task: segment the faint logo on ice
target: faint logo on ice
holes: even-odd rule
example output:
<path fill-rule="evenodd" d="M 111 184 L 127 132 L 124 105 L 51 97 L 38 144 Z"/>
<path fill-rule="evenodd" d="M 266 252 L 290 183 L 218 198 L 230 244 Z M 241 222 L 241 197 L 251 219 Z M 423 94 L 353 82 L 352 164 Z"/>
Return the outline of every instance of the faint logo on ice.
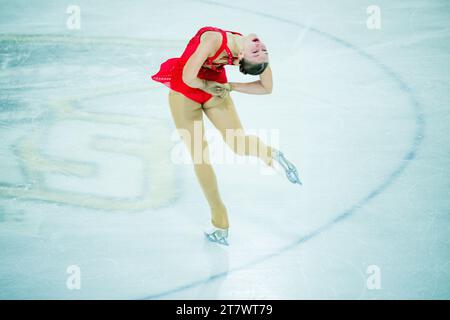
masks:
<path fill-rule="evenodd" d="M 81 270 L 79 266 L 75 265 L 71 265 L 67 267 L 66 271 L 69 276 L 67 279 L 66 284 L 67 289 L 72 290 L 80 290 L 81 288 Z"/>
<path fill-rule="evenodd" d="M 27 181 L 25 187 L 0 185 L 0 195 L 33 199 L 107 210 L 137 210 L 159 207 L 173 200 L 175 179 L 174 171 L 169 159 L 170 141 L 162 139 L 169 136 L 169 129 L 165 123 L 160 120 L 120 114 L 84 111 L 76 107 L 81 102 L 133 91 L 115 88 L 72 99 L 59 100 L 49 104 L 53 112 L 51 121 L 45 126 L 39 126 L 20 139 L 14 147 L 14 152 L 22 164 L 23 174 Z"/>
<path fill-rule="evenodd" d="M 163 53 L 180 47 L 181 41 L 159 41 L 127 38 L 77 37 L 46 35 L 0 35 L 2 54 L 12 59 L 2 71 L 1 80 L 8 82 L 23 81 L 23 77 L 12 67 L 20 65 L 34 76 L 25 79 L 32 85 L 40 87 L 35 100 L 27 98 L 28 91 L 21 88 L 14 91 L 17 101 L 2 96 L 2 107 L 9 106 L 1 111 L 0 120 L 7 122 L 4 130 L 15 134 L 2 135 L 2 144 L 11 150 L 11 156 L 5 162 L 0 181 L 0 198 L 11 198 L 15 201 L 37 200 L 65 205 L 112 211 L 141 210 L 159 208 L 173 202 L 178 196 L 176 169 L 170 161 L 170 124 L 153 112 L 160 106 L 153 102 L 150 84 L 140 85 L 142 79 L 140 73 L 137 82 L 132 74 L 129 79 L 118 81 L 116 75 L 126 67 L 142 69 L 142 64 L 150 64 L 149 69 L 154 67 L 151 57 L 147 54 L 148 48 L 159 48 L 154 52 Z M 37 50 L 42 58 L 29 65 L 25 63 L 30 55 Z M 98 60 L 90 58 L 99 54 L 102 58 L 103 70 L 108 70 L 105 75 L 97 69 Z M 120 69 L 113 65 L 117 55 L 120 55 Z M 80 50 L 73 54 L 73 45 L 77 45 Z M 46 57 L 47 51 L 51 52 L 51 61 Z"/>
<path fill-rule="evenodd" d="M 366 21 L 366 25 L 369 30 L 377 30 L 381 29 L 381 10 L 379 6 L 375 5 L 371 5 L 367 7 L 366 12 L 369 16 Z"/>
<path fill-rule="evenodd" d="M 375 265 L 371 265 L 367 267 L 366 272 L 369 275 L 366 281 L 366 285 L 369 290 L 380 290 L 381 288 L 381 270 L 379 266 Z"/>
<path fill-rule="evenodd" d="M 67 18 L 66 25 L 69 30 L 79 30 L 81 27 L 81 8 L 77 5 L 69 5 L 66 10 L 66 13 L 70 16 Z"/>

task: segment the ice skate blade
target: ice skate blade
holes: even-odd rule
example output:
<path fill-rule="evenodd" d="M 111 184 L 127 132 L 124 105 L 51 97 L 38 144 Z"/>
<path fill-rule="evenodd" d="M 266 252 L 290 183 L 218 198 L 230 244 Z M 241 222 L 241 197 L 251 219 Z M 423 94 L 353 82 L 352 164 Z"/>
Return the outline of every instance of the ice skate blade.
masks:
<path fill-rule="evenodd" d="M 210 233 L 204 232 L 204 234 L 208 241 L 220 244 L 222 245 L 229 246 L 229 244 L 226 238 L 221 235 L 216 231 L 217 232 Z"/>
<path fill-rule="evenodd" d="M 285 158 L 284 154 L 280 151 L 276 150 L 274 158 L 280 166 L 284 169 L 286 176 L 291 183 L 296 184 L 303 185 L 298 176 L 298 172 L 297 169 L 294 164 L 293 164 Z"/>

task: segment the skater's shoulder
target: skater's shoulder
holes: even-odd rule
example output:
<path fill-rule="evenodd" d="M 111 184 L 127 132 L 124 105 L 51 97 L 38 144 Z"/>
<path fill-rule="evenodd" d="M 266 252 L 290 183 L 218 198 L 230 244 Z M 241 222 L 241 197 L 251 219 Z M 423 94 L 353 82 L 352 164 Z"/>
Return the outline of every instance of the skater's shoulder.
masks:
<path fill-rule="evenodd" d="M 222 35 L 219 33 L 215 31 L 204 31 L 200 37 L 200 42 L 208 42 L 212 44 L 220 46 L 221 44 L 222 39 Z"/>

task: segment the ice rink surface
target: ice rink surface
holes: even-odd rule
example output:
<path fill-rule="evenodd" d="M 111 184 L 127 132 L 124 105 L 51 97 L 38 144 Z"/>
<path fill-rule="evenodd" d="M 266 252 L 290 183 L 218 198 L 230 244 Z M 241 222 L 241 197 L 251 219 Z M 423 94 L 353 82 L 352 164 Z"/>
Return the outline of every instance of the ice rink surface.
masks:
<path fill-rule="evenodd" d="M 96 1 L 76 1 L 80 11 L 80 29 L 72 29 L 73 12 L 66 1 L 2 1 L 0 15 L 0 299 L 444 299 L 450 299 L 450 214 L 450 137 L 449 133 L 450 9 L 449 1 L 376 1 L 381 13 L 380 30 L 367 27 L 369 1 Z M 205 242 L 201 227 L 209 222 L 209 210 L 191 165 L 174 164 L 171 157 L 175 149 L 183 150 L 176 138 L 167 99 L 168 88 L 149 79 L 165 59 L 179 56 L 189 40 L 201 26 L 214 26 L 243 33 L 256 32 L 268 47 L 274 80 L 273 94 L 260 96 L 231 93 L 245 129 L 256 132 L 270 145 L 269 130 L 279 131 L 279 147 L 298 167 L 305 186 L 294 186 L 280 176 L 264 174 L 258 161 L 229 164 L 214 163 L 221 193 L 230 215 L 230 247 Z M 219 154 L 224 147 L 211 123 L 205 118 L 212 153 Z M 254 81 L 253 77 L 243 75 L 228 65 L 227 70 L 230 81 Z M 75 272 L 81 283 L 79 290 L 70 286 Z"/>

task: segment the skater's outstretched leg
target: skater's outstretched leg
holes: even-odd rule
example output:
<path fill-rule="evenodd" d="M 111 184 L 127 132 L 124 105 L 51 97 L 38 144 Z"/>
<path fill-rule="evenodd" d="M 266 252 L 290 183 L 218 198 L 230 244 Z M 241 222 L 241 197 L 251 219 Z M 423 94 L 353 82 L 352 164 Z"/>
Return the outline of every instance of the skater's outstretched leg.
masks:
<path fill-rule="evenodd" d="M 171 90 L 169 94 L 169 103 L 173 119 L 181 137 L 184 141 L 193 160 L 194 164 L 195 173 L 210 207 L 211 213 L 211 222 L 216 228 L 228 229 L 229 225 L 227 210 L 220 196 L 215 173 L 209 159 L 208 145 L 204 135 L 203 114 L 201 104 L 191 100 L 179 93 Z"/>
<path fill-rule="evenodd" d="M 204 105 L 203 107 L 207 116 L 218 130 L 220 131 L 223 138 L 229 147 L 236 153 L 240 155 L 257 156 L 269 166 L 275 169 L 275 161 L 281 166 L 290 182 L 300 184 L 302 184 L 298 176 L 298 171 L 294 164 L 287 159 L 282 152 L 272 147 L 267 145 L 254 135 L 246 135 L 241 123 L 232 99 L 229 94 L 222 103 L 212 106 Z"/>
<path fill-rule="evenodd" d="M 241 155 L 254 156 L 258 157 L 269 166 L 273 166 L 272 148 L 264 143 L 259 137 L 252 135 L 246 135 L 232 99 L 229 94 L 221 103 L 213 106 L 209 106 L 208 103 L 204 104 L 203 108 L 207 116 L 213 124 L 220 132 L 225 142 L 236 154 Z"/>

